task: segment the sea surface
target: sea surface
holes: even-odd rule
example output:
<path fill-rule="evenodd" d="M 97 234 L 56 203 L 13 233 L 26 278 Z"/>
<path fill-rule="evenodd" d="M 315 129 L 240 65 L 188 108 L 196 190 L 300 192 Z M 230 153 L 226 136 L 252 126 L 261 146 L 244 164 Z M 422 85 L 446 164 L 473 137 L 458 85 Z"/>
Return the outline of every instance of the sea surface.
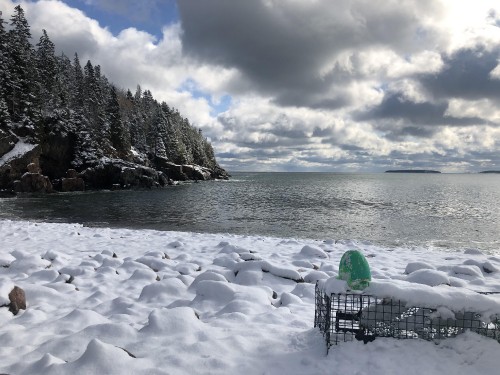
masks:
<path fill-rule="evenodd" d="M 283 237 L 342 241 L 353 240 L 391 247 L 431 247 L 453 249 L 475 248 L 500 253 L 500 175 L 490 174 L 350 174 L 324 173 L 241 173 L 234 173 L 230 181 L 212 181 L 182 184 L 162 189 L 143 191 L 113 191 L 56 194 L 44 196 L 0 199 L 0 218 L 58 222 L 75 222 L 90 226 L 138 228 Z"/>

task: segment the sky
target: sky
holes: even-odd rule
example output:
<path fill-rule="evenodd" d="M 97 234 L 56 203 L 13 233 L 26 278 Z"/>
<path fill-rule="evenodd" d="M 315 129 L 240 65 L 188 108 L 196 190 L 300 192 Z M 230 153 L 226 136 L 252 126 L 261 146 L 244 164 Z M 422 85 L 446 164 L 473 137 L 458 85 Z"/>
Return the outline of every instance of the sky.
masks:
<path fill-rule="evenodd" d="M 18 3 L 24 7 L 36 45 L 42 29 L 46 29 L 57 50 L 71 57 L 77 51 L 82 62 L 91 59 L 116 86 L 134 91 L 137 85 L 150 90 L 155 98 L 176 108 L 211 140 L 219 163 L 230 171 L 287 171 L 378 172 L 390 169 L 435 169 L 445 172 L 473 172 L 500 168 L 500 2 L 495 0 L 388 0 L 381 2 L 362 0 L 54 0 L 26 1 L 0 0 L 0 9 L 7 21 Z"/>

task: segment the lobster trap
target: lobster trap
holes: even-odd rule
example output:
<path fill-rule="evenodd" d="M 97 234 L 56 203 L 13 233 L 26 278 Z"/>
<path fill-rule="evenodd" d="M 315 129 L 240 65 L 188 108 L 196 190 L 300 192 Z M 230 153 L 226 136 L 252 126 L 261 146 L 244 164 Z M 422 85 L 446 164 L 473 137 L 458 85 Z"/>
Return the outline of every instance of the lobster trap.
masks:
<path fill-rule="evenodd" d="M 389 298 L 379 298 L 373 295 L 349 293 L 332 294 L 328 295 L 316 284 L 315 295 L 315 315 L 314 326 L 319 328 L 325 338 L 327 349 L 340 342 L 358 340 L 366 343 L 372 341 L 377 337 L 390 337 L 400 339 L 414 339 L 437 340 L 452 337 L 469 330 L 494 339 L 500 342 L 500 321 L 498 317 L 489 322 L 483 321 L 480 314 L 473 312 L 453 312 L 447 309 L 433 309 L 425 307 L 410 306 L 403 301 Z"/>

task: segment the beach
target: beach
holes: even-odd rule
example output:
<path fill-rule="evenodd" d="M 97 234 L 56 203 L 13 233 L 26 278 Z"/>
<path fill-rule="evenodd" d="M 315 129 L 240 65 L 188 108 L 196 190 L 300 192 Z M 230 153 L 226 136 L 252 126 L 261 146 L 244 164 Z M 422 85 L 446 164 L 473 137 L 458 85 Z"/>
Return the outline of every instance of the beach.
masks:
<path fill-rule="evenodd" d="M 465 251 L 443 251 L 414 247 L 389 248 L 353 241 L 318 240 L 168 231 L 92 228 L 81 225 L 2 220 L 0 224 L 0 302 L 6 299 L 5 290 L 11 282 L 25 290 L 28 307 L 15 316 L 5 308 L 0 308 L 0 372 L 14 374 L 304 374 L 340 373 L 345 374 L 491 374 L 497 371 L 498 342 L 471 332 L 437 342 L 380 338 L 368 344 L 356 340 L 332 346 L 327 354 L 325 341 L 320 331 L 314 327 L 314 294 L 316 281 L 336 278 L 341 256 L 349 249 L 358 249 L 369 262 L 374 286 L 391 282 L 412 284 L 412 294 L 428 287 L 436 274 L 449 282 L 438 287 L 468 291 L 500 291 L 500 255 L 470 249 Z M 415 273 L 422 269 L 432 276 L 415 277 Z M 492 306 L 477 306 L 479 310 L 485 311 Z M 491 296 L 493 308 L 497 300 Z"/>

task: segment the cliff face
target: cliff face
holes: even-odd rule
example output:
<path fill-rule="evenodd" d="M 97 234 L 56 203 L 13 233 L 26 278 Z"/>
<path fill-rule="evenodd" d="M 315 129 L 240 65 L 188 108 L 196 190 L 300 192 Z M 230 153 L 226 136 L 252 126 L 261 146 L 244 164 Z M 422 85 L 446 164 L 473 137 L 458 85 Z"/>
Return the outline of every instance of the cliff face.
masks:
<path fill-rule="evenodd" d="M 27 143 L 13 133 L 2 131 L 0 135 L 0 189 L 7 192 L 46 193 L 57 191 L 74 191 L 102 189 L 150 188 L 166 186 L 177 181 L 221 179 L 228 179 L 229 176 L 225 170 L 217 166 L 210 168 L 189 164 L 177 164 L 165 157 L 136 153 L 133 160 L 105 157 L 89 157 L 92 161 L 77 169 L 73 168 L 73 156 L 75 152 L 74 137 L 68 136 L 51 136 L 42 144 Z"/>

